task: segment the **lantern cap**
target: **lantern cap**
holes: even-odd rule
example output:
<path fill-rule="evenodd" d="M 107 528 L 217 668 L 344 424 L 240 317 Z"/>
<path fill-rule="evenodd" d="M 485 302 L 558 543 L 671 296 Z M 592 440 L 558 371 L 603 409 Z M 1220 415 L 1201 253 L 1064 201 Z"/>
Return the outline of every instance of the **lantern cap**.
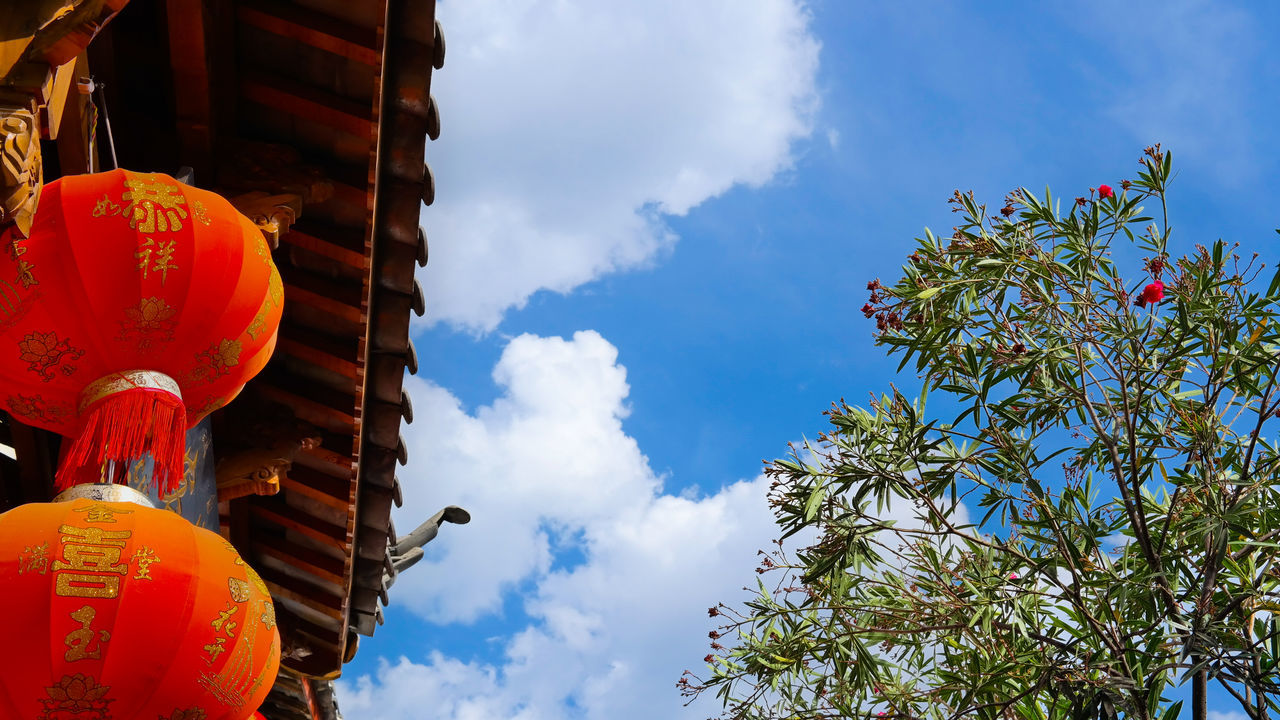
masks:
<path fill-rule="evenodd" d="M 93 483 L 99 480 L 110 462 L 118 470 L 148 455 L 152 458 L 155 487 L 160 496 L 176 491 L 184 474 L 184 442 L 187 426 L 186 413 L 178 383 L 171 377 L 161 372 L 140 369 L 112 372 L 88 384 L 80 394 L 81 427 L 62 458 L 56 479 L 59 489 L 65 489 L 77 484 Z M 114 472 L 107 479 L 121 481 Z"/>
<path fill-rule="evenodd" d="M 166 392 L 182 400 L 181 390 L 178 382 L 166 374 L 151 370 L 137 369 L 111 373 L 96 380 L 85 387 L 79 397 L 79 410 L 82 414 L 89 407 L 102 400 L 118 393 L 141 389 L 141 390 Z"/>
<path fill-rule="evenodd" d="M 102 483 L 86 483 L 73 486 L 61 492 L 53 498 L 53 502 L 68 502 L 80 499 L 85 499 L 106 502 L 126 502 L 140 505 L 151 508 L 158 507 L 148 496 L 137 490 L 126 485 Z"/>

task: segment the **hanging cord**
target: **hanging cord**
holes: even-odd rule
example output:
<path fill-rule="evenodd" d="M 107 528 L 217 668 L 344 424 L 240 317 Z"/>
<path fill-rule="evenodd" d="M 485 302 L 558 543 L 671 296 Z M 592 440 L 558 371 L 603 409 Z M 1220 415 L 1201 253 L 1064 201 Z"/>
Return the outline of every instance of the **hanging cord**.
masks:
<path fill-rule="evenodd" d="M 114 169 L 119 169 L 119 165 L 114 141 L 104 89 L 106 84 L 100 83 L 96 83 L 96 88 L 98 93 L 102 116 L 106 130 L 108 143 L 110 149 Z"/>
<path fill-rule="evenodd" d="M 96 104 L 92 101 L 92 95 L 88 103 L 89 117 L 89 127 L 88 150 L 89 172 L 92 173 L 99 171 L 96 160 L 98 112 Z"/>
<path fill-rule="evenodd" d="M 87 172 L 94 173 L 99 170 L 99 164 L 96 160 L 97 138 L 97 127 L 99 116 L 97 105 L 94 99 L 96 88 L 94 76 L 79 76 L 76 81 L 79 94 L 85 98 L 87 117 L 87 155 L 86 160 Z"/>

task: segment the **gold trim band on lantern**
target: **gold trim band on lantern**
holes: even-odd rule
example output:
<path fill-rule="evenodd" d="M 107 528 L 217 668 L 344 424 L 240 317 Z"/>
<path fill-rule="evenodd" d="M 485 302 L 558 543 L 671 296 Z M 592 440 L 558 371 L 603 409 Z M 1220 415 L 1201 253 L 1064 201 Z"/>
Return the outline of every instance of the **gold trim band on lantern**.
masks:
<path fill-rule="evenodd" d="M 90 483 L 76 485 L 60 493 L 53 498 L 52 502 L 68 502 L 80 499 L 107 502 L 126 502 L 156 508 L 157 504 L 146 495 L 135 488 L 120 484 Z"/>
<path fill-rule="evenodd" d="M 82 412 L 90 406 L 105 398 L 118 393 L 140 388 L 166 392 L 182 399 L 180 388 L 176 380 L 167 375 L 153 370 L 131 370 L 112 373 L 87 385 L 81 393 L 78 410 Z"/>

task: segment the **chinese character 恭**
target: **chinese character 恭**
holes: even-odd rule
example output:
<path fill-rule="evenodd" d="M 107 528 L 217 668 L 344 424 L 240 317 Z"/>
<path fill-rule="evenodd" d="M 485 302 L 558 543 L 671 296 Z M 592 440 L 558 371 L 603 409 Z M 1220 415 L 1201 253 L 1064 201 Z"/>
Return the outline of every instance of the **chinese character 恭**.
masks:
<path fill-rule="evenodd" d="M 123 211 L 129 218 L 130 227 L 145 233 L 175 231 L 182 230 L 182 220 L 187 217 L 186 200 L 177 186 L 169 185 L 154 178 L 137 177 L 125 180 L 126 191 L 122 196 L 122 200 L 129 201 Z"/>

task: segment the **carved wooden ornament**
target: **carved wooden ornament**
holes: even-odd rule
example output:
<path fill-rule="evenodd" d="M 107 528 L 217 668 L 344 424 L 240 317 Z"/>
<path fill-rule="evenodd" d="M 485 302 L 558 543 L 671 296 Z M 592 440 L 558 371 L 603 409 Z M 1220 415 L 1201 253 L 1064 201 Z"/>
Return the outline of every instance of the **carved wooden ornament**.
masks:
<path fill-rule="evenodd" d="M 28 236 L 38 204 L 42 182 L 42 164 L 39 139 L 40 133 L 36 116 L 28 107 L 0 105 L 0 226 L 14 224 L 23 237 Z"/>

